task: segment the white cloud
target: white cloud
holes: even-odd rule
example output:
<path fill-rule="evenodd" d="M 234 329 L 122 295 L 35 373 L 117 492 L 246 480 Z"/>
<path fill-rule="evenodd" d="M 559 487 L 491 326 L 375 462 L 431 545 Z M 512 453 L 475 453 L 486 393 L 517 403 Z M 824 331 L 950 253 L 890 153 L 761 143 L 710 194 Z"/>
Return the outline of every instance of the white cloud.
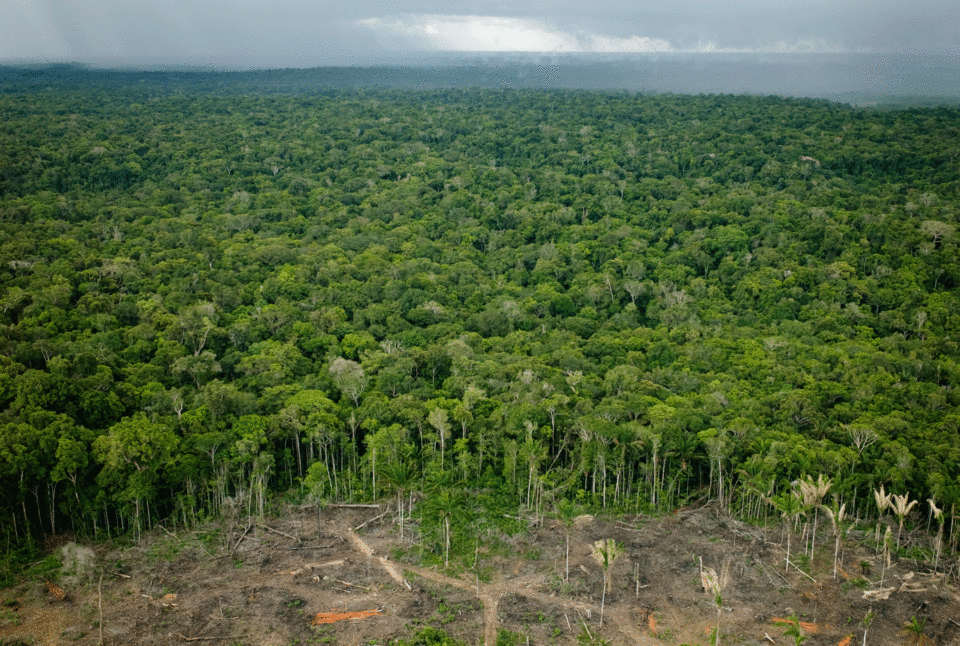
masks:
<path fill-rule="evenodd" d="M 443 51 L 534 52 L 646 53 L 833 53 L 844 51 L 823 41 L 770 42 L 754 46 L 724 47 L 712 40 L 700 40 L 696 44 L 679 46 L 662 37 L 634 35 L 627 37 L 617 37 L 599 33 L 586 33 L 576 34 L 553 28 L 542 20 L 488 16 L 426 15 L 415 15 L 391 20 L 374 17 L 359 21 L 357 25 L 373 31 L 378 35 L 398 38 L 419 49 Z"/>
<path fill-rule="evenodd" d="M 591 35 L 590 40 L 590 51 L 596 52 L 631 53 L 654 52 L 676 52 L 676 48 L 668 41 L 660 38 L 653 38 L 638 36 L 634 36 L 627 38 L 616 38 L 600 35 Z"/>
<path fill-rule="evenodd" d="M 694 46 L 680 51 L 695 53 L 721 53 L 744 54 L 780 54 L 803 53 L 842 53 L 851 51 L 844 48 L 831 45 L 824 41 L 803 40 L 791 42 L 781 40 L 775 42 L 746 47 L 722 47 L 713 41 L 699 42 Z"/>
<path fill-rule="evenodd" d="M 513 51 L 536 52 L 578 52 L 584 50 L 578 39 L 567 33 L 553 29 L 538 20 L 499 17 L 426 15 L 428 16 L 413 16 L 404 20 L 386 21 L 376 18 L 361 20 L 359 24 L 384 32 L 391 32 L 414 41 L 421 48 L 445 51 Z"/>

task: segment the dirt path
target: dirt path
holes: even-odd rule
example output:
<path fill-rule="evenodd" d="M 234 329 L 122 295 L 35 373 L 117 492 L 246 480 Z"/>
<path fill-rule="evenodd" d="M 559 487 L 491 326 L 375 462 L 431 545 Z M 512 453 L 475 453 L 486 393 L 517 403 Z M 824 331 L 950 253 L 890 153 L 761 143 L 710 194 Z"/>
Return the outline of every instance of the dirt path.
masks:
<path fill-rule="evenodd" d="M 546 594 L 533 589 L 532 585 L 540 580 L 540 577 L 523 577 L 516 579 L 481 585 L 444 575 L 433 570 L 410 565 L 402 565 L 405 570 L 432 581 L 475 593 L 483 605 L 484 611 L 484 646 L 495 646 L 499 627 L 499 602 L 505 595 L 512 594 L 523 596 L 547 605 L 560 606 L 582 613 L 601 613 L 600 606 L 585 602 Z M 631 643 L 641 645 L 651 645 L 659 643 L 638 629 L 627 613 L 610 610 L 603 616 L 606 621 L 613 624 Z M 351 530 L 347 529 L 349 537 L 355 546 L 368 557 L 377 559 L 392 578 L 410 588 L 410 584 L 399 574 L 398 566 L 384 557 L 377 557 L 371 547 Z"/>
<path fill-rule="evenodd" d="M 403 585 L 409 590 L 411 589 L 410 583 L 406 581 L 396 566 L 383 556 L 377 557 L 371 547 L 356 534 L 353 530 L 348 528 L 347 532 L 352 542 L 362 553 L 371 558 L 376 558 L 384 569 L 392 579 Z"/>
<path fill-rule="evenodd" d="M 490 646 L 495 645 L 497 634 L 499 630 L 499 614 L 498 616 L 500 595 L 494 595 L 482 587 L 478 592 L 479 598 L 483 604 L 484 610 L 484 642 L 485 646 Z"/>

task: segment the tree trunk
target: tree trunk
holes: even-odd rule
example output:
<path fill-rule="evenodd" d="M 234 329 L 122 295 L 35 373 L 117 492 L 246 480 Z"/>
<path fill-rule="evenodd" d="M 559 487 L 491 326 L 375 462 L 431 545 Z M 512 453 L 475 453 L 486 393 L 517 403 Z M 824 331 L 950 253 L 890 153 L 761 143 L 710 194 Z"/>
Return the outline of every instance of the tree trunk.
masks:
<path fill-rule="evenodd" d="M 56 508 L 55 501 L 57 482 L 48 483 L 48 488 L 50 499 L 49 506 L 50 504 L 50 510 L 51 534 L 56 536 L 56 530 L 55 526 L 56 520 Z"/>
<path fill-rule="evenodd" d="M 601 629 L 603 625 L 603 618 L 605 601 L 606 587 L 606 571 L 605 576 L 604 587 L 602 595 L 601 609 L 600 624 Z"/>
<path fill-rule="evenodd" d="M 449 563 L 450 535 L 450 519 L 449 515 L 444 517 L 445 543 L 445 567 L 447 567 Z"/>
<path fill-rule="evenodd" d="M 787 529 L 787 541 L 788 541 L 786 558 L 785 563 L 785 573 L 789 573 L 789 560 L 791 548 L 791 541 L 792 529 L 788 524 Z"/>
<path fill-rule="evenodd" d="M 400 535 L 400 539 L 402 543 L 404 536 L 404 504 L 403 506 L 404 493 L 401 488 L 398 492 L 398 505 L 399 515 Z"/>

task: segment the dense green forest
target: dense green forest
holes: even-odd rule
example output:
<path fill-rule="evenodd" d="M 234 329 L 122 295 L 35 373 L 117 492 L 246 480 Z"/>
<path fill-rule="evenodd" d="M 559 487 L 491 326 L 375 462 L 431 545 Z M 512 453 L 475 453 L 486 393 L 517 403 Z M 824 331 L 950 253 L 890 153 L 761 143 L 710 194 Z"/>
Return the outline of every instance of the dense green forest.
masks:
<path fill-rule="evenodd" d="M 121 75 L 62 85 L 7 83 L 0 87 L 0 529 L 8 550 L 57 534 L 135 537 L 156 523 L 189 524 L 233 510 L 260 515 L 276 501 L 417 500 L 422 530 L 457 548 L 462 529 L 570 507 L 661 513 L 693 499 L 712 499 L 742 517 L 793 516 L 798 480 L 823 476 L 849 515 L 874 518 L 877 488 L 920 501 L 908 523 L 928 523 L 930 498 L 950 533 L 960 500 L 960 256 L 956 231 L 960 206 L 960 109 L 877 111 L 810 99 L 535 90 L 339 90 L 232 83 L 190 74 L 188 81 L 146 82 Z"/>

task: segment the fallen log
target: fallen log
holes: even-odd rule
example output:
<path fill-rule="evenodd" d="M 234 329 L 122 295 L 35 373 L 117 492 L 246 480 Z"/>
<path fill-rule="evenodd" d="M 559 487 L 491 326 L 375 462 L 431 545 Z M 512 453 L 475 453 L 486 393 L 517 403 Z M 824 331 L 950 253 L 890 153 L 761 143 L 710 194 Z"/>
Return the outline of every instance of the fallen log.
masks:
<path fill-rule="evenodd" d="M 373 508 L 378 509 L 381 507 L 377 504 L 352 504 L 341 503 L 337 504 L 331 504 L 326 507 L 333 508 L 356 508 L 360 509 L 367 508 Z"/>
<path fill-rule="evenodd" d="M 225 640 L 240 639 L 245 638 L 246 635 L 225 636 L 213 637 L 192 637 L 194 638 L 185 637 L 182 633 L 178 633 L 179 637 L 184 641 L 192 642 L 197 641 Z"/>
<path fill-rule="evenodd" d="M 339 611 L 323 612 L 317 613 L 312 621 L 312 625 L 329 624 L 344 620 L 355 620 L 367 618 L 378 615 L 382 613 L 382 609 L 374 609 L 363 611 Z"/>

